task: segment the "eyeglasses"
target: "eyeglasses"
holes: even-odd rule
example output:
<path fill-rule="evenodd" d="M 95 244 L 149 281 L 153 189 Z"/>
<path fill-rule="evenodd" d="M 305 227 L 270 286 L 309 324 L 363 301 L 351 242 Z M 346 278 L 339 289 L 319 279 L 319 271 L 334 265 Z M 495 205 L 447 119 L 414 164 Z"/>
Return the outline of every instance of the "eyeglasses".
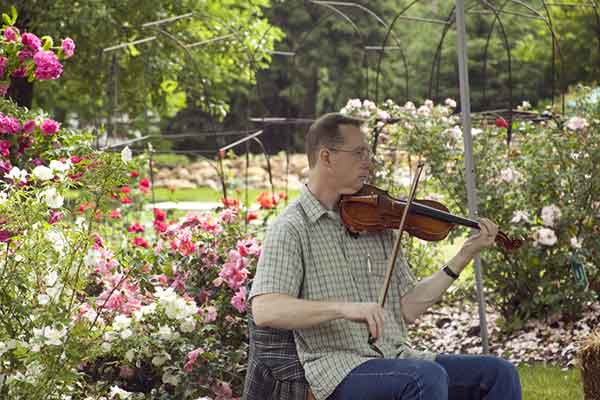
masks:
<path fill-rule="evenodd" d="M 372 155 L 371 151 L 366 147 L 356 148 L 358 149 L 349 150 L 331 147 L 326 147 L 330 150 L 334 151 L 351 153 L 354 158 L 361 161 L 365 161 L 370 160 L 370 159 Z"/>

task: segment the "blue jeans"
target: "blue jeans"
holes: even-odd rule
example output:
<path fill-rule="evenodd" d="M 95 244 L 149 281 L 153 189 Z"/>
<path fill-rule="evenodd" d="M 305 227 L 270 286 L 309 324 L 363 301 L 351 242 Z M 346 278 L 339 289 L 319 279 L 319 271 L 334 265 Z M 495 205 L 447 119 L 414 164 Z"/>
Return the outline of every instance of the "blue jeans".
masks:
<path fill-rule="evenodd" d="M 521 400 L 521 389 L 518 372 L 512 364 L 500 358 L 492 356 L 446 355 L 438 355 L 435 361 L 428 361 L 413 359 L 372 359 L 356 367 L 338 386 L 328 400 L 487 400 Z"/>

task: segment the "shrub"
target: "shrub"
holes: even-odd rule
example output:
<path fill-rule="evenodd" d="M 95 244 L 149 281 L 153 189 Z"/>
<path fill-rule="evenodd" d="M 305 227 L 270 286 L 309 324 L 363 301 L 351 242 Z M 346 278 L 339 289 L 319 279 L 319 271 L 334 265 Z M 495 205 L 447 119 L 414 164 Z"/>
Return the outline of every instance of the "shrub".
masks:
<path fill-rule="evenodd" d="M 507 122 L 500 118 L 490 124 L 484 122 L 473 129 L 473 147 L 479 214 L 491 218 L 511 237 L 523 236 L 527 240 L 519 250 L 509 253 L 498 247 L 482 253 L 487 290 L 507 320 L 516 323 L 533 316 L 538 318 L 558 313 L 570 318 L 577 317 L 583 303 L 592 297 L 574 278 L 571 265 L 577 263 L 586 266 L 592 287 L 598 286 L 599 214 L 600 176 L 594 172 L 600 160 L 600 116 L 598 110 L 581 100 L 575 115 L 565 118 L 545 112 L 543 122 L 513 121 L 513 141 L 507 146 Z M 445 105 L 435 105 L 430 100 L 418 108 L 411 103 L 399 107 L 390 100 L 378 107 L 369 101 L 351 100 L 342 111 L 367 118 L 371 127 L 382 131 L 378 138 L 378 150 L 375 160 L 377 167 L 376 182 L 389 185 L 393 193 L 402 185 L 398 178 L 399 147 L 412 157 L 427 160 L 427 169 L 418 193 L 429 189 L 441 196 L 452 213 L 467 216 L 462 133 L 457 116 L 451 114 L 455 103 L 449 99 Z M 398 122 L 386 126 L 381 120 L 397 118 Z M 460 234 L 453 231 L 451 237 Z"/>

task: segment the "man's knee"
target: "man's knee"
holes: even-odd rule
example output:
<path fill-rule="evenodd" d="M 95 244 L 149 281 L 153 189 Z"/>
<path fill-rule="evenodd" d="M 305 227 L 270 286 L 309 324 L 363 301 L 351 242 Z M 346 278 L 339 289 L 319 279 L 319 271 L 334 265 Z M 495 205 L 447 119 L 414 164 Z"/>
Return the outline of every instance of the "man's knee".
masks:
<path fill-rule="evenodd" d="M 517 368 L 510 362 L 502 358 L 491 356 L 489 358 L 489 362 L 493 367 L 495 373 L 496 379 L 496 384 L 507 387 L 507 389 L 510 387 L 515 389 L 520 386 L 520 382 L 519 375 Z"/>
<path fill-rule="evenodd" d="M 413 384 L 417 386 L 416 389 L 420 390 L 427 395 L 427 398 L 438 398 L 438 396 L 444 396 L 445 392 L 447 394 L 449 377 L 445 369 L 440 365 L 432 361 L 423 361 L 417 370 L 419 375 Z"/>

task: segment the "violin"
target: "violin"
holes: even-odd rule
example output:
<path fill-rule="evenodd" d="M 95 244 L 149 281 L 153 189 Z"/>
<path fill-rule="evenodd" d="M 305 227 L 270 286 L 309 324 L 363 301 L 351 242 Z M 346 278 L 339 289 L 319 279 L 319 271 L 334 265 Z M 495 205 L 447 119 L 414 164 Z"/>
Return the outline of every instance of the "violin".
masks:
<path fill-rule="evenodd" d="M 357 193 L 350 195 L 342 195 L 339 202 L 339 209 L 341 218 L 344 224 L 353 233 L 367 232 L 376 232 L 388 229 L 398 229 L 406 205 L 406 201 L 394 198 L 385 191 L 367 183 Z M 426 241 L 439 241 L 445 239 L 453 228 L 458 225 L 479 229 L 479 222 L 451 214 L 446 206 L 437 201 L 425 199 L 415 199 L 410 206 L 406 218 L 404 230 L 413 236 Z M 504 233 L 499 231 L 495 239 L 496 243 L 509 251 L 519 248 L 522 243 L 522 239 L 511 239 Z"/>

